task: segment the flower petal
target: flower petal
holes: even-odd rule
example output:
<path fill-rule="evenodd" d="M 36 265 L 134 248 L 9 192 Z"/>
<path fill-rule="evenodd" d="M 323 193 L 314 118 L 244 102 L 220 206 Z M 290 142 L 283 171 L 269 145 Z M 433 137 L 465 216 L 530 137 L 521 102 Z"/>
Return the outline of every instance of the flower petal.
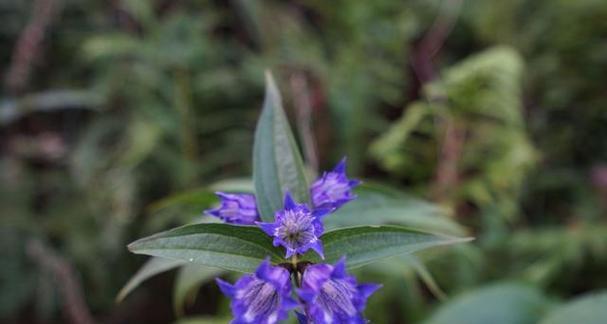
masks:
<path fill-rule="evenodd" d="M 284 200 L 283 209 L 287 210 L 291 210 L 295 208 L 297 205 L 288 191 L 285 195 Z"/>
<path fill-rule="evenodd" d="M 233 323 L 260 323 L 273 324 L 285 319 L 289 310 L 297 306 L 297 304 L 291 297 L 291 285 L 289 273 L 286 269 L 278 266 L 272 266 L 267 258 L 259 266 L 254 274 L 249 274 L 242 277 L 233 285 L 230 284 L 220 279 L 216 280 L 220 288 L 226 295 L 232 299 L 230 304 L 234 318 Z"/>
<path fill-rule="evenodd" d="M 373 284 L 357 284 L 355 278 L 346 273 L 345 258 L 341 258 L 334 266 L 323 264 L 318 264 L 307 267 L 303 275 L 302 286 L 297 292 L 303 302 L 307 317 L 312 320 L 314 324 L 337 323 L 365 323 L 362 313 L 365 307 L 366 299 L 381 286 Z"/>
<path fill-rule="evenodd" d="M 216 278 L 216 282 L 218 285 L 221 291 L 226 295 L 230 297 L 233 297 L 234 293 L 234 286 L 223 280 L 219 278 Z"/>

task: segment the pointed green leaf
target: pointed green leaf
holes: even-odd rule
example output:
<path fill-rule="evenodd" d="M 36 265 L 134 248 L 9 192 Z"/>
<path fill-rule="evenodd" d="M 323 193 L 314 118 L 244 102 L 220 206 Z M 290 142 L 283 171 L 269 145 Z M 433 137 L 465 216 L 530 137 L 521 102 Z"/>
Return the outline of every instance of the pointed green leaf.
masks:
<path fill-rule="evenodd" d="M 256 227 L 248 226 L 237 226 L 225 224 L 196 224 L 181 227 L 138 240 L 127 246 L 132 253 L 143 254 L 190 262 L 223 269 L 244 272 L 252 272 L 266 257 L 270 257 L 273 262 L 283 262 L 284 251 L 272 245 L 272 239 Z"/>
<path fill-rule="evenodd" d="M 157 257 L 153 257 L 148 260 L 135 274 L 120 291 L 116 297 L 116 301 L 119 302 L 123 300 L 126 296 L 136 288 L 143 282 L 148 279 L 156 275 L 170 270 L 178 267 L 186 263 L 185 261 L 175 260 Z"/>
<path fill-rule="evenodd" d="M 324 247 L 325 263 L 334 263 L 345 255 L 347 262 L 348 268 L 352 269 L 388 257 L 411 253 L 436 246 L 453 244 L 472 240 L 468 238 L 459 238 L 428 233 L 397 226 L 361 226 L 335 230 L 328 232 L 321 237 Z M 309 252 L 304 255 L 303 259 L 315 262 L 321 262 L 320 258 L 314 253 Z"/>
<path fill-rule="evenodd" d="M 284 195 L 288 190 L 298 202 L 305 202 L 309 200 L 308 188 L 303 161 L 282 106 L 280 94 L 271 74 L 266 72 L 266 92 L 262 112 L 256 128 L 253 158 L 253 176 L 258 207 L 263 221 L 272 221 L 274 217 L 274 212 L 282 208 Z"/>

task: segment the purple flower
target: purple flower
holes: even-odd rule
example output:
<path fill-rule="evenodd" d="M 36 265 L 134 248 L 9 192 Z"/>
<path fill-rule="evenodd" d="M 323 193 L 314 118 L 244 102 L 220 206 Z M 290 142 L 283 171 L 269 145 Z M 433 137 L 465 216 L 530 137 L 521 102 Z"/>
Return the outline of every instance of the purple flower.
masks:
<path fill-rule="evenodd" d="M 302 286 L 298 291 L 298 294 L 304 302 L 306 315 L 309 323 L 320 324 L 349 323 L 367 323 L 362 314 L 368 297 L 376 291 L 381 286 L 374 284 L 357 284 L 356 280 L 353 276 L 349 276 L 345 270 L 345 259 L 343 258 L 333 266 L 326 264 L 318 264 L 307 267 L 303 275 Z"/>
<path fill-rule="evenodd" d="M 349 180 L 346 175 L 346 160 L 344 157 L 331 172 L 324 172 L 322 176 L 313 183 L 310 190 L 314 208 L 321 208 L 328 209 L 332 211 L 336 210 L 344 204 L 356 198 L 352 191 L 353 188 L 361 182 L 358 180 Z"/>
<path fill-rule="evenodd" d="M 319 217 L 329 211 L 320 209 L 312 212 L 305 204 L 296 204 L 288 192 L 284 200 L 284 208 L 275 213 L 275 223 L 257 223 L 263 231 L 274 238 L 273 245 L 277 246 L 281 245 L 286 248 L 286 259 L 297 253 L 302 254 L 309 249 L 316 251 L 320 256 L 324 258 L 323 253 L 322 243 L 318 237 L 325 231 Z"/>
<path fill-rule="evenodd" d="M 232 324 L 256 323 L 265 324 L 273 324 L 278 322 L 287 318 L 288 311 L 298 305 L 296 301 L 291 298 L 291 284 L 289 272 L 284 268 L 270 265 L 270 261 L 266 260 L 258 267 L 255 273 L 243 276 L 233 285 L 230 284 L 218 278 L 216 280 L 221 291 L 231 299 L 231 307 L 234 317 Z"/>
<path fill-rule="evenodd" d="M 260 220 L 254 195 L 241 193 L 235 194 L 219 192 L 215 194 L 221 198 L 221 205 L 217 208 L 206 210 L 205 213 L 219 218 L 228 223 L 246 225 L 253 225 Z"/>

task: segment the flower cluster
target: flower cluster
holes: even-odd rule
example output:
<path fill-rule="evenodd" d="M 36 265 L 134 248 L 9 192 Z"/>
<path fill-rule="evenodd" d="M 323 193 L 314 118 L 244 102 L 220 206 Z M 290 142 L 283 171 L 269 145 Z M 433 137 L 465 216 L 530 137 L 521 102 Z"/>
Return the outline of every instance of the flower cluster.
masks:
<path fill-rule="evenodd" d="M 332 171 L 326 172 L 310 186 L 311 205 L 295 202 L 289 193 L 285 194 L 283 208 L 275 212 L 274 223 L 262 223 L 256 208 L 255 197 L 249 194 L 238 194 L 216 193 L 221 199 L 221 206 L 205 212 L 228 223 L 243 225 L 257 225 L 267 234 L 273 238 L 273 245 L 285 247 L 286 258 L 292 258 L 293 264 L 270 265 L 269 260 L 264 261 L 253 274 L 243 276 L 233 285 L 217 278 L 217 283 L 224 294 L 231 298 L 231 306 L 234 317 L 233 324 L 254 323 L 271 324 L 286 319 L 289 311 L 294 308 L 301 324 L 310 324 L 365 323 L 362 313 L 367 299 L 380 286 L 373 284 L 358 284 L 355 278 L 346 273 L 345 257 L 334 265 L 324 264 L 297 263 L 297 257 L 311 249 L 324 259 L 321 237 L 324 231 L 322 218 L 338 209 L 346 203 L 356 198 L 352 189 L 361 182 L 348 179 L 346 175 L 346 163 L 344 158 Z M 291 275 L 296 279 L 297 287 L 294 292 L 298 300 L 293 299 Z"/>

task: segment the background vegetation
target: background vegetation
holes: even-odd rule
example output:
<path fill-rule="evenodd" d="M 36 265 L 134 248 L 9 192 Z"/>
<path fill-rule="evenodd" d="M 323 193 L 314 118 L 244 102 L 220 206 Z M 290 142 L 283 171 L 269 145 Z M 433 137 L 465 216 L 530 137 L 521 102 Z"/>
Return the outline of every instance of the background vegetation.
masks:
<path fill-rule="evenodd" d="M 350 175 L 396 187 L 410 195 L 405 209 L 400 195 L 365 202 L 387 217 L 404 212 L 419 227 L 474 236 L 476 242 L 450 250 L 439 250 L 362 269 L 362 277 L 383 282 L 385 287 L 372 299 L 366 315 L 375 323 L 597 323 L 590 316 L 604 316 L 607 309 L 607 90 L 607 2 L 600 0 L 558 0 L 328 1 L 306 0 L 157 1 L 30 0 L 0 2 L 0 69 L 3 80 L 0 108 L 0 321 L 10 323 L 168 323 L 224 323 L 229 310 L 214 284 L 203 284 L 214 275 L 188 267 L 150 279 L 117 305 L 115 296 L 146 259 L 128 254 L 125 245 L 136 238 L 193 221 L 202 221 L 201 211 L 216 202 L 209 189 L 249 187 L 253 133 L 263 97 L 263 69 L 274 70 L 311 172 L 328 168 L 347 155 Z M 339 216 L 347 219 L 346 207 Z M 437 214 L 438 220 L 423 217 Z"/>

